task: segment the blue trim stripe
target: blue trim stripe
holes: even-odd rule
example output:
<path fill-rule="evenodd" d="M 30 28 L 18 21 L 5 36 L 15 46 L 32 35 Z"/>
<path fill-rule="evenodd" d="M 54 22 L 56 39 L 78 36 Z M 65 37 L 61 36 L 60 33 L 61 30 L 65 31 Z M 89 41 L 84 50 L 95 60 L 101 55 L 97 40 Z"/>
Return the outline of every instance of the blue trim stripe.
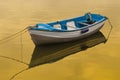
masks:
<path fill-rule="evenodd" d="M 83 16 L 78 17 L 65 20 L 58 21 L 45 24 L 41 23 L 36 25 L 36 26 L 31 28 L 31 30 L 35 30 L 46 31 L 59 32 L 68 32 L 75 31 L 87 28 L 94 26 L 108 19 L 107 18 L 107 17 L 101 15 L 95 14 L 91 14 L 91 16 L 93 20 L 93 21 L 97 21 L 95 23 L 87 25 L 88 26 L 84 25 L 78 25 L 78 22 L 87 22 L 86 17 L 87 17 L 86 14 Z M 75 25 L 77 28 L 76 30 L 67 30 L 67 25 L 66 27 L 67 22 L 71 22 L 69 21 L 74 21 Z M 60 24 L 61 25 L 61 29 L 54 28 L 53 26 L 57 24 Z"/>

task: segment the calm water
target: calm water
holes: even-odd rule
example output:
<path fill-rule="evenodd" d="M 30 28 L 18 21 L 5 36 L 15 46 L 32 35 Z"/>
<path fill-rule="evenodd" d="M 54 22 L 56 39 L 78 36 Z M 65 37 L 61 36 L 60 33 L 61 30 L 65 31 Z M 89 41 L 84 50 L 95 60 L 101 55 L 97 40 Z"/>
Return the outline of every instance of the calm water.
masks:
<path fill-rule="evenodd" d="M 55 45 L 50 45 L 35 47 L 30 37 L 28 32 L 24 33 L 22 36 L 22 45 L 21 42 L 21 36 L 16 37 L 8 41 L 6 41 L 0 42 L 0 80 L 8 80 L 15 74 L 29 67 L 30 69 L 27 70 L 16 76 L 13 80 L 118 80 L 120 79 L 119 74 L 120 76 L 120 28 L 119 30 L 120 22 L 120 16 L 119 18 L 120 10 L 120 1 L 118 0 L 81 0 L 83 1 L 77 0 L 58 0 L 12 0 L 14 1 L 6 0 L 0 0 L 0 39 L 2 39 L 21 30 L 25 28 L 29 25 L 35 24 L 41 22 L 47 22 L 64 19 L 67 18 L 75 17 L 81 15 L 82 15 L 87 12 L 90 12 L 97 13 L 105 15 L 110 18 L 111 21 L 114 27 L 110 36 L 109 40 L 104 44 L 106 38 L 105 38 L 110 29 L 110 26 L 107 21 L 106 23 L 100 32 L 97 33 L 92 36 L 80 41 L 72 42 L 72 44 L 68 43 L 61 44 Z M 29 65 L 24 64 L 12 59 L 22 60 L 20 61 L 22 61 L 29 64 Z M 45 64 L 48 63 L 50 64 Z"/>

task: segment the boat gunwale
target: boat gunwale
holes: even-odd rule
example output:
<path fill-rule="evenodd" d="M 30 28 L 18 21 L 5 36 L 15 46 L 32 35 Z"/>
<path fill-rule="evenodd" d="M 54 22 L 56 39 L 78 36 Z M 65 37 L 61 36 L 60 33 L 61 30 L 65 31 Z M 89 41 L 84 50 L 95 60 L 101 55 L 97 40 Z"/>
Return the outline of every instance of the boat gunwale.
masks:
<path fill-rule="evenodd" d="M 52 32 L 69 32 L 78 31 L 88 28 L 92 27 L 105 21 L 106 20 L 108 19 L 105 17 L 104 18 L 98 21 L 97 22 L 84 27 L 73 30 L 68 30 L 56 31 L 43 30 L 39 30 L 29 29 L 30 30 L 39 31 Z"/>

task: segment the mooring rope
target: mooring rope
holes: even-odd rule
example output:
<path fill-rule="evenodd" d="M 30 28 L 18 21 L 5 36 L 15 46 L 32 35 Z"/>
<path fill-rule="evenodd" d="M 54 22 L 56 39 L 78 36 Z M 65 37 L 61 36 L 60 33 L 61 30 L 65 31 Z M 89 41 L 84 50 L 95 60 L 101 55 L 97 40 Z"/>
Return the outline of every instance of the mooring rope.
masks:
<path fill-rule="evenodd" d="M 20 41 L 21 47 L 20 51 L 21 49 L 21 60 L 20 60 L 13 58 L 1 55 L 0 56 L 0 57 L 5 58 L 16 61 L 17 62 L 27 65 L 30 65 L 28 63 L 24 62 L 23 61 L 23 49 L 22 36 L 26 31 L 27 33 L 27 31 L 29 27 L 27 27 L 22 30 L 11 35 L 0 40 L 0 44 L 2 44 L 11 40 L 19 36 L 20 36 Z M 30 68 L 26 68 L 17 73 L 12 76 L 9 80 L 13 80 L 17 75 L 29 69 Z"/>
<path fill-rule="evenodd" d="M 108 40 L 110 36 L 111 32 L 113 28 L 113 26 L 109 18 L 108 17 L 108 22 L 110 26 L 111 27 L 106 39 Z"/>
<path fill-rule="evenodd" d="M 21 61 L 17 59 L 5 56 L 1 55 L 0 56 L 0 57 L 9 59 L 20 63 L 27 65 L 30 65 L 28 63 Z"/>
<path fill-rule="evenodd" d="M 20 50 L 21 56 L 21 61 L 23 61 L 23 47 L 22 36 L 22 32 L 20 35 L 20 42 L 21 46 L 20 44 L 21 48 Z"/>
<path fill-rule="evenodd" d="M 22 55 L 23 51 L 23 47 L 22 40 L 22 35 L 26 32 L 29 27 L 27 27 L 22 30 L 11 35 L 0 40 L 0 44 L 3 44 L 19 36 L 20 36 L 20 41 L 21 47 L 20 51 L 21 55 L 21 61 L 17 59 L 5 56 L 1 55 L 0 56 L 1 57 L 13 60 L 24 64 L 29 65 L 28 63 L 23 62 L 23 53 Z"/>
<path fill-rule="evenodd" d="M 21 35 L 19 34 L 17 34 L 16 35 L 9 37 L 11 38 L 6 38 L 5 40 L 5 37 L 3 41 L 2 39 L 0 42 L 0 44 L 4 44 L 10 41 L 11 40 L 15 39 L 17 37 Z M 20 34 L 24 34 L 26 32 L 27 31 L 25 31 Z"/>
<path fill-rule="evenodd" d="M 19 36 L 20 36 L 20 40 L 21 48 L 21 52 L 22 54 L 22 47 L 23 49 L 22 40 L 22 35 L 26 32 L 29 27 L 27 27 L 22 30 L 11 35 L 0 40 L 0 44 L 3 44 Z M 14 60 L 19 62 L 23 63 L 25 63 L 16 59 L 4 56 L 1 56 L 0 54 L 0 57 L 2 57 Z M 22 55 L 21 54 L 21 59 L 22 59 Z"/>
<path fill-rule="evenodd" d="M 26 68 L 17 73 L 12 76 L 9 80 L 13 80 L 16 76 L 25 71 L 29 69 L 30 68 Z"/>
<path fill-rule="evenodd" d="M 7 42 L 9 38 L 10 39 L 15 36 L 21 33 L 22 33 L 28 29 L 28 27 L 27 27 L 22 30 L 11 35 L 0 40 L 0 42 L 7 40 Z"/>

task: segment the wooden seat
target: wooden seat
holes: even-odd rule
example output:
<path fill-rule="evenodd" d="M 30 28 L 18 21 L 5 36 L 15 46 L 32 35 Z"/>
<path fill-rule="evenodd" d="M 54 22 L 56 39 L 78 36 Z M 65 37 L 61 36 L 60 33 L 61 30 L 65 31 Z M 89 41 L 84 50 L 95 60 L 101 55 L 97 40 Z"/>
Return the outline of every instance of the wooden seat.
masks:
<path fill-rule="evenodd" d="M 77 23 L 84 26 L 88 26 L 89 24 L 83 22 L 79 22 Z"/>

